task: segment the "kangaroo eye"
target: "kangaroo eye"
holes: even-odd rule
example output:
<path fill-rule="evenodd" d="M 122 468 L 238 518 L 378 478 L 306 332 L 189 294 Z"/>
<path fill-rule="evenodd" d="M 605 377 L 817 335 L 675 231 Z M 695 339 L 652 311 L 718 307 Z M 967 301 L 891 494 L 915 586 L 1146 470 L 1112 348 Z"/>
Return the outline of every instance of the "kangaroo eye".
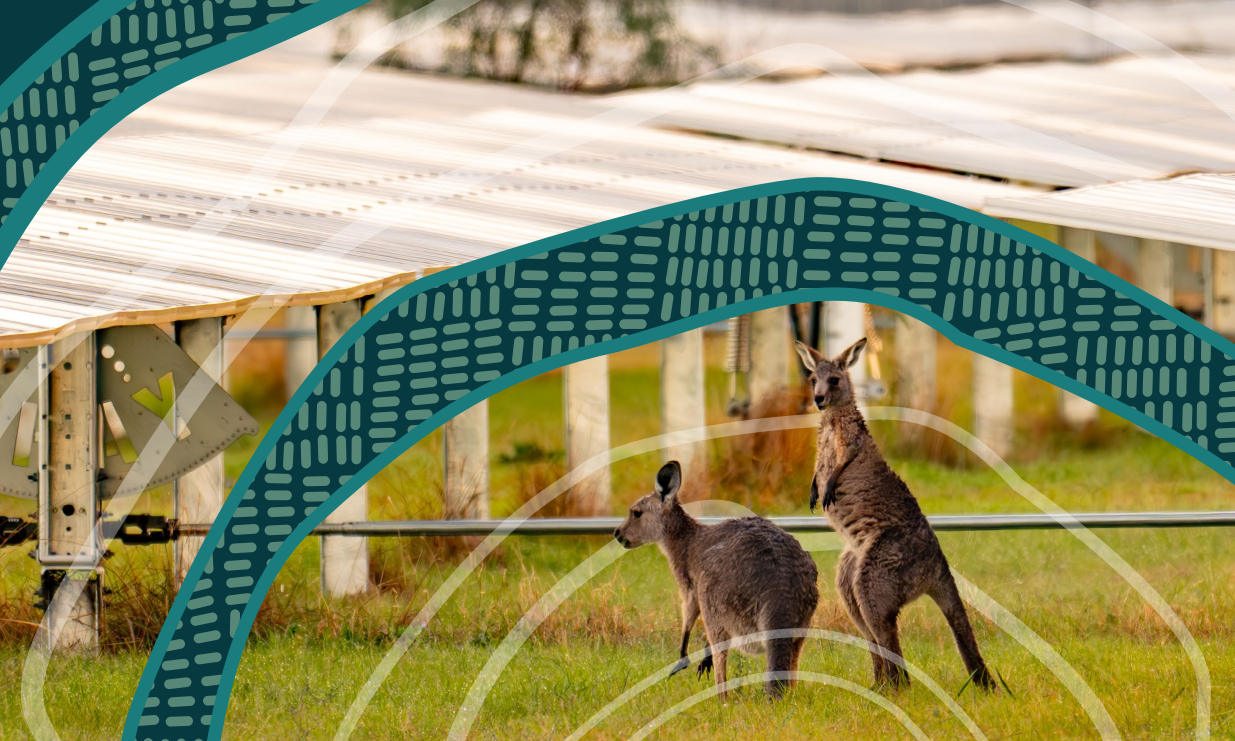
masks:
<path fill-rule="evenodd" d="M 839 386 L 839 377 L 829 377 L 828 382 L 829 386 L 834 387 Z"/>
<path fill-rule="evenodd" d="M 636 519 L 640 518 L 643 512 L 639 511 L 632 511 L 632 516 Z"/>

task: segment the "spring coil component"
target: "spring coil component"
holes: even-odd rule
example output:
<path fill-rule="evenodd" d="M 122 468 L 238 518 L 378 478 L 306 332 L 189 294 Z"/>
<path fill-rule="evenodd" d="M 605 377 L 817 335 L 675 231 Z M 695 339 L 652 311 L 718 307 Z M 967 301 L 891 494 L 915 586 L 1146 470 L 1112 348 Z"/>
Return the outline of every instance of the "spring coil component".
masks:
<path fill-rule="evenodd" d="M 744 418 L 749 412 L 750 404 L 749 375 L 751 368 L 750 347 L 751 315 L 742 315 L 728 319 L 728 336 L 727 351 L 724 370 L 729 374 L 730 399 L 726 409 L 727 415 L 734 418 Z M 857 393 L 864 398 L 877 399 L 886 395 L 887 390 L 882 378 L 880 359 L 883 343 L 877 331 L 871 304 L 863 305 L 863 332 L 868 341 L 868 347 L 863 359 L 869 369 L 870 379 Z M 799 316 L 799 306 L 791 305 L 787 307 L 794 338 L 818 348 L 823 335 L 823 305 L 820 301 L 805 306 L 806 319 Z"/>
<path fill-rule="evenodd" d="M 725 411 L 729 417 L 743 417 L 748 412 L 750 404 L 748 378 L 750 367 L 749 347 L 750 315 L 740 315 L 728 319 L 728 342 L 725 369 L 730 379 L 730 400 Z"/>

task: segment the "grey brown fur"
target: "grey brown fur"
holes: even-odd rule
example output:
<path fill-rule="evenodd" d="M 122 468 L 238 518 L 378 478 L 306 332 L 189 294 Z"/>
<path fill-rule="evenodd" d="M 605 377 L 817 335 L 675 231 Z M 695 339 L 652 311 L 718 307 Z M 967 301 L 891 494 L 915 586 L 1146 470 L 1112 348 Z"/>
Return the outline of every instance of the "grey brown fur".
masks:
<path fill-rule="evenodd" d="M 858 359 L 867 341 L 863 338 L 831 360 L 799 342 L 796 347 L 810 373 L 812 392 L 821 415 L 810 504 L 812 511 L 823 488 L 823 507 L 831 524 L 845 543 L 837 566 L 836 585 L 849 617 L 865 638 L 897 656 L 901 655 L 897 618 L 903 606 L 924 594 L 931 596 L 945 614 L 968 673 L 977 686 L 994 690 L 994 684 L 979 651 L 967 613 L 938 540 L 908 487 L 884 460 L 857 407 L 848 370 Z M 908 676 L 902 666 L 871 652 L 876 683 L 908 684 Z"/>
<path fill-rule="evenodd" d="M 628 549 L 656 542 L 669 560 L 682 600 L 682 634 L 680 660 L 673 673 L 688 667 L 688 644 L 694 624 L 702 616 L 709 647 L 759 632 L 808 629 L 818 602 L 817 570 L 813 560 L 793 537 L 762 517 L 744 517 L 713 525 L 702 525 L 683 510 L 677 498 L 683 476 L 676 460 L 665 465 L 657 475 L 655 492 L 638 500 L 613 535 Z M 745 654 L 766 653 L 767 672 L 776 674 L 765 684 L 769 697 L 779 698 L 790 681 L 784 673 L 796 672 L 805 637 L 798 636 L 748 643 L 737 647 Z M 710 649 L 698 669 L 699 675 L 714 667 L 718 686 L 726 681 L 728 651 Z"/>

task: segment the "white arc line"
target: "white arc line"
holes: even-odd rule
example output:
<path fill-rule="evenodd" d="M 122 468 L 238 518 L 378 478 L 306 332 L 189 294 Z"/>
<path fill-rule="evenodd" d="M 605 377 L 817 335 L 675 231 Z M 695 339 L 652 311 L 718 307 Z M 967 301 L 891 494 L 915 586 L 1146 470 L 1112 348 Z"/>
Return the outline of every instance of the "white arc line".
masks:
<path fill-rule="evenodd" d="M 1015 491 L 1054 519 L 1095 553 L 1129 584 L 1163 620 L 1176 636 L 1193 666 L 1197 684 L 1196 741 L 1209 741 L 1211 730 L 1211 681 L 1206 660 L 1199 646 L 1187 627 L 1161 595 L 1130 565 L 1106 543 L 1062 508 L 1025 481 L 985 443 L 950 421 L 922 411 L 893 407 L 874 407 L 864 410 L 867 420 L 896 420 L 917 423 L 945 434 L 960 442 L 986 463 Z"/>
<path fill-rule="evenodd" d="M 623 445 L 596 455 L 548 486 L 507 518 L 469 554 L 434 593 L 399 637 L 357 693 L 334 737 L 334 741 L 347 741 L 373 697 L 411 645 L 443 606 L 486 557 L 526 520 L 560 495 L 592 474 L 616 462 L 638 455 L 657 451 L 668 447 L 722 437 L 803 428 L 818 423 L 813 417 L 809 422 L 802 417 L 780 417 L 735 422 L 665 434 Z"/>
<path fill-rule="evenodd" d="M 1069 662 L 1060 655 L 1057 650 L 1011 612 L 962 576 L 954 567 L 951 571 L 963 600 L 968 603 L 1017 641 L 1054 674 L 1080 704 L 1104 741 L 1119 741 L 1122 737 L 1113 719 L 1096 693 Z"/>
<path fill-rule="evenodd" d="M 317 122 L 324 113 L 324 108 L 314 112 L 306 112 L 321 94 L 323 99 L 330 98 L 329 102 L 320 101 L 328 109 L 361 69 L 379 56 L 382 50 L 377 42 L 379 35 L 388 35 L 392 30 L 399 38 L 396 43 L 401 43 L 424 30 L 432 27 L 472 5 L 477 0 L 439 0 L 390 24 L 363 40 L 335 69 L 293 121 L 293 125 L 302 124 L 301 130 L 288 129 L 281 135 L 280 140 L 251 172 L 250 176 L 270 166 L 277 170 L 298 148 L 310 128 L 304 124 Z M 1100 164 L 1128 163 L 1077 146 L 996 118 L 971 123 L 966 119 L 957 119 L 944 108 L 940 108 L 936 100 L 919 92 L 903 90 L 917 106 L 901 107 L 930 119 L 936 120 L 991 140 L 1013 145 L 1029 141 L 1039 145 L 1038 153 L 1050 157 L 1055 150 L 1074 155 L 1085 153 L 1091 156 Z M 39 741 L 59 741 L 42 704 L 42 687 L 45 680 L 46 662 L 54 645 L 60 626 L 49 626 L 45 620 L 39 631 L 47 638 L 46 653 L 37 650 L 40 641 L 36 639 L 31 648 L 32 654 L 43 654 L 41 670 L 35 667 L 37 687 L 30 687 L 28 681 L 31 664 L 29 655 L 23 672 L 23 713 L 28 724 L 35 723 L 30 727 Z M 1198 682 L 1197 713 L 1198 721 L 1197 738 L 1201 741 L 1209 739 L 1210 696 L 1208 670 L 1199 649 L 1183 624 L 1151 587 L 1142 579 L 1143 587 L 1159 600 L 1176 622 L 1167 621 L 1185 646 L 1197 672 Z M 696 79 L 704 79 L 740 70 L 738 66 L 764 55 L 773 55 L 778 52 L 787 52 L 791 58 L 803 50 L 807 52 L 804 56 L 811 57 L 821 51 L 821 58 L 835 62 L 844 68 L 871 77 L 881 86 L 896 85 L 880 78 L 851 60 L 829 48 L 815 44 L 793 44 L 757 54 Z M 39 372 L 28 367 L 0 399 L 0 429 L 6 429 L 16 416 L 22 402 L 32 393 L 40 380 L 33 377 Z M 1183 78 L 1173 68 L 1181 65 L 1167 65 L 1168 71 L 1177 78 L 1213 100 L 1220 98 L 1222 102 L 1215 101 L 1229 116 L 1234 108 L 1231 103 L 1230 91 L 1198 67 L 1190 71 L 1194 73 L 1198 70 L 1204 73 L 1204 79 L 1197 83 Z M 1146 48 L 1161 43 L 1134 29 L 1118 24 L 1116 28 L 1124 34 L 1122 38 L 1132 38 Z M 68 599 L 73 590 L 58 590 L 56 600 Z M 133 497 L 125 499 L 128 503 L 124 511 L 113 514 L 125 515 L 137 499 Z M 361 65 L 352 70 L 345 70 L 336 78 L 334 72 L 344 67 L 344 61 L 350 66 Z M 334 236 L 351 237 L 351 228 L 344 228 Z M 26 701 L 34 698 L 37 689 L 38 708 L 34 708 Z M 285 137 L 288 145 L 282 152 L 277 151 Z M 149 467 L 151 476 L 158 465 L 157 460 Z M 551 132 L 545 136 L 563 136 L 563 132 Z M 333 238 L 320 247 L 330 249 Z M 1133 584 L 1141 594 L 1149 599 L 1139 585 Z M 1061 16 L 1061 20 L 1074 26 L 1081 27 Z M 354 248 L 354 244 L 341 252 L 345 255 Z M 1162 610 L 1155 603 L 1154 608 L 1166 619 Z M 538 158 L 542 159 L 549 154 L 537 152 Z M 221 229 L 225 223 L 217 227 L 205 226 L 206 229 Z M 277 159 L 284 151 L 286 155 L 280 163 Z M 600 114 L 595 120 L 600 121 L 608 114 Z M 141 271 L 153 270 L 148 265 L 142 267 Z M 356 228 L 362 235 L 369 230 Z M 825 60 L 821 69 L 829 69 Z M 1123 566 L 1132 569 L 1126 563 L 1119 559 Z M 1185 634 L 1191 646 L 1183 639 Z M 1070 2 L 1069 6 L 1082 7 Z M 1096 537 L 1091 535 L 1096 542 L 1101 543 Z M 270 156 L 271 151 L 275 153 L 275 158 Z M 202 221 L 212 218 L 208 215 Z M 135 471 L 141 468 L 140 462 Z M 1017 4 L 1015 0 L 1006 0 Z M 464 186 L 475 183 L 467 182 Z"/>
<path fill-rule="evenodd" d="M 767 681 L 771 679 L 791 679 L 834 686 L 859 696 L 889 712 L 919 741 L 931 741 L 904 710 L 874 691 L 835 676 L 821 673 L 799 671 L 795 672 L 768 672 L 737 678 L 704 690 L 682 701 L 665 711 L 629 737 L 629 741 L 641 741 L 657 728 L 691 707 L 729 689 Z"/>
<path fill-rule="evenodd" d="M 524 521 L 567 489 L 606 465 L 636 455 L 667 447 L 723 437 L 777 430 L 814 428 L 819 424 L 817 414 L 802 415 L 735 422 L 671 433 L 635 442 L 595 456 L 542 491 L 506 520 L 469 555 L 434 594 L 412 623 L 401 635 L 358 692 L 335 737 L 335 741 L 347 741 L 365 709 L 394 667 L 437 612 L 486 556 Z M 1078 529 L 1098 540 L 1063 510 L 1020 479 L 1004 461 L 976 437 L 948 421 L 926 412 L 896 407 L 871 407 L 862 409 L 867 420 L 895 420 L 924 425 L 950 436 L 968 448 L 989 465 L 1015 490 L 1058 519 L 1057 511 L 1073 523 L 1066 528 L 1075 534 Z M 1025 625 L 1023 630 L 1008 630 L 1009 634 L 1058 675 L 1089 715 L 1105 741 L 1114 741 L 1119 735 L 1108 713 L 1094 692 L 1062 658 L 1041 649 L 1042 639 Z M 451 730 L 451 741 L 465 738 L 467 729 L 459 726 L 459 717 L 466 712 L 472 714 L 466 725 L 469 729 L 481 702 L 465 703 Z M 1001 619 L 1006 611 L 987 596 L 980 605 Z M 1019 482 L 1048 506 L 1043 506 L 1014 482 Z M 556 586 L 550 591 L 554 600 L 564 599 Z M 1208 673 L 1206 669 L 1203 682 L 1208 688 Z M 511 639 L 521 644 L 526 637 Z M 1198 688 L 1203 684 L 1198 671 Z"/>

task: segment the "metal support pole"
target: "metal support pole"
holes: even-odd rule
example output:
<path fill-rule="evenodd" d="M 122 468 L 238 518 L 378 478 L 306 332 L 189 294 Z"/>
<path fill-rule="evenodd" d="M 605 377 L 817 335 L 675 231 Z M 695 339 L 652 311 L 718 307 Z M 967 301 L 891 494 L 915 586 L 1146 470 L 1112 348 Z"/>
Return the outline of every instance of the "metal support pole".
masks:
<path fill-rule="evenodd" d="M 305 339 L 292 338 L 285 341 L 284 369 L 286 397 L 290 398 L 312 371 L 320 358 L 319 354 L 320 336 L 316 344 L 311 338 Z M 282 310 L 286 329 L 293 331 L 297 330 L 308 332 L 317 331 L 317 319 L 314 307 L 297 307 L 286 307 Z"/>
<path fill-rule="evenodd" d="M 866 317 L 864 304 L 849 302 L 828 302 L 826 306 L 825 319 L 825 345 L 824 354 L 831 359 L 866 335 Z M 864 355 L 860 361 L 849 369 L 850 377 L 858 399 L 864 398 L 868 376 L 866 359 Z"/>
<path fill-rule="evenodd" d="M 764 416 L 769 405 L 774 405 L 788 393 L 792 347 L 786 309 L 781 307 L 756 312 L 750 315 L 749 354 L 750 369 L 748 375 L 749 398 L 750 404 L 749 416 L 756 417 Z"/>
<path fill-rule="evenodd" d="M 332 596 L 354 595 L 365 591 L 369 584 L 368 544 L 366 539 L 350 538 L 322 537 L 321 550 L 322 589 Z M 324 356 L 349 328 L 361 319 L 361 302 L 354 300 L 317 307 L 318 358 Z M 362 521 L 367 519 L 367 485 L 363 485 L 338 508 L 327 516 L 325 523 Z"/>
<path fill-rule="evenodd" d="M 1174 296 L 1174 244 L 1161 240 L 1137 239 L 1138 259 L 1138 285 L 1149 294 L 1173 306 Z"/>
<path fill-rule="evenodd" d="M 1060 391 L 1061 401 L 1061 414 L 1066 423 L 1075 427 L 1082 427 L 1098 419 L 1098 407 L 1091 402 L 1066 391 Z M 1061 246 L 1089 262 L 1097 264 L 1096 234 L 1091 230 L 1064 227 L 1060 229 Z"/>
<path fill-rule="evenodd" d="M 398 287 L 384 289 L 371 296 L 366 297 L 362 301 L 362 306 L 363 312 L 367 314 L 371 310 L 376 307 L 379 303 L 395 293 L 402 286 Z"/>
<path fill-rule="evenodd" d="M 573 470 L 591 458 L 610 449 L 609 381 L 607 355 L 567 365 L 563 371 L 565 401 L 567 470 Z M 601 516 L 610 514 L 611 476 L 608 465 L 574 486 L 570 496 L 571 508 L 574 513 L 583 516 Z"/>
<path fill-rule="evenodd" d="M 1163 512 L 1123 512 L 1071 513 L 1058 517 L 1048 514 L 931 515 L 926 518 L 934 531 L 987 532 L 1013 530 L 1058 530 L 1072 527 L 1074 523 L 1087 528 L 1118 529 L 1149 529 L 1195 527 L 1235 527 L 1235 511 L 1167 511 Z M 493 533 L 529 536 L 567 536 L 576 535 L 611 536 L 613 529 L 623 521 L 620 517 L 592 518 L 544 518 L 526 519 L 514 525 L 504 520 L 421 520 L 366 522 L 319 525 L 314 532 L 350 537 L 415 537 L 488 535 Z M 826 518 L 815 516 L 774 516 L 767 519 L 789 532 L 814 533 L 834 532 L 834 528 Z M 182 525 L 182 532 L 206 533 L 205 524 Z M 711 525 L 730 519 L 725 517 L 698 517 L 701 523 Z"/>
<path fill-rule="evenodd" d="M 900 406 L 923 411 L 933 411 L 937 394 L 937 380 L 936 357 L 937 334 L 933 328 L 907 315 L 899 314 L 897 318 L 895 339 L 896 345 L 896 367 L 897 377 L 896 402 Z"/>
<path fill-rule="evenodd" d="M 1206 307 L 1208 311 L 1206 323 L 1214 330 L 1225 335 L 1235 335 L 1235 253 L 1222 250 L 1206 250 L 1212 268 L 1206 272 L 1205 284 L 1207 296 Z"/>
<path fill-rule="evenodd" d="M 973 379 L 974 389 L 974 435 L 1001 457 L 1006 457 L 1011 453 L 1013 440 L 1013 369 L 999 361 L 974 353 Z"/>
<path fill-rule="evenodd" d="M 98 646 L 102 606 L 102 568 L 70 568 L 76 558 L 93 561 L 99 553 L 98 532 L 97 474 L 101 453 L 96 379 L 96 344 L 93 332 L 64 338 L 40 353 L 40 362 L 51 366 L 44 393 L 40 392 L 44 433 L 40 435 L 39 506 L 39 545 L 36 554 L 42 568 L 39 594 L 49 606 L 56 590 L 64 580 L 87 581 L 87 587 L 75 602 L 59 608 L 50 616 L 53 622 L 62 624 L 57 647 L 73 651 L 93 650 Z"/>
<path fill-rule="evenodd" d="M 223 455 L 218 455 L 176 480 L 174 484 L 174 517 L 183 522 L 213 522 L 224 501 L 224 476 Z M 220 317 L 177 322 L 175 326 L 175 339 L 185 353 L 215 381 L 221 383 L 223 371 L 223 353 L 215 350 L 222 344 L 223 321 Z M 202 538 L 186 537 L 176 541 L 174 558 L 176 583 L 179 584 L 190 567 L 201 546 Z"/>
<path fill-rule="evenodd" d="M 1203 324 L 1210 328 L 1214 328 L 1215 308 L 1214 273 L 1215 264 L 1214 257 L 1215 250 L 1207 248 L 1198 248 L 1201 259 L 1201 279 L 1203 290 L 1203 301 L 1202 316 Z"/>
<path fill-rule="evenodd" d="M 443 519 L 488 518 L 490 510 L 489 485 L 489 425 L 488 402 L 486 398 L 444 424 L 444 488 Z"/>
<path fill-rule="evenodd" d="M 703 329 L 696 329 L 661 340 L 661 403 L 663 432 L 668 433 L 706 426 L 704 383 Z M 682 464 L 685 476 L 690 480 L 704 480 L 707 474 L 707 448 L 704 440 L 669 447 L 665 451 L 665 460 L 677 460 Z"/>

